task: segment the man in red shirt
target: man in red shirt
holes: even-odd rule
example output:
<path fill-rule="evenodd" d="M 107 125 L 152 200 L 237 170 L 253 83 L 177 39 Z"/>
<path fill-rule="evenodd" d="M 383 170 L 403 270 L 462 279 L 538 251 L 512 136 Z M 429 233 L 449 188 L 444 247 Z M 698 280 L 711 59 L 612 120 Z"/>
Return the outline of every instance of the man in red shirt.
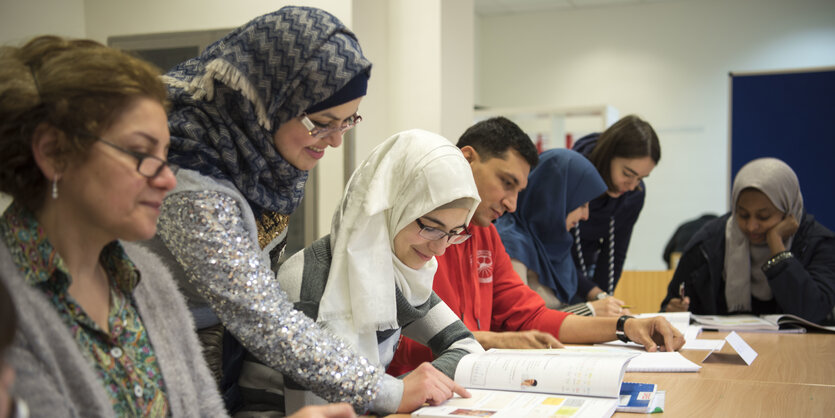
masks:
<path fill-rule="evenodd" d="M 539 162 L 536 150 L 529 138 L 517 125 L 505 118 L 499 117 L 479 122 L 468 129 L 456 144 L 470 163 L 481 200 L 468 228 L 471 238 L 461 244 L 450 246 L 438 259 L 438 269 L 434 279 L 433 290 L 461 319 L 485 348 L 537 348 L 562 347 L 561 341 L 568 343 L 589 343 L 610 341 L 616 338 L 616 328 L 622 328 L 621 336 L 645 346 L 648 351 L 680 349 L 684 342 L 682 335 L 663 318 L 658 317 L 649 319 L 585 317 L 546 308 L 543 299 L 522 281 L 513 269 L 508 255 L 492 222 L 504 213 L 515 211 L 518 193 L 526 187 L 529 171 Z M 404 337 L 387 372 L 397 376 L 412 370 L 423 362 L 432 360 L 432 352 L 423 345 Z"/>

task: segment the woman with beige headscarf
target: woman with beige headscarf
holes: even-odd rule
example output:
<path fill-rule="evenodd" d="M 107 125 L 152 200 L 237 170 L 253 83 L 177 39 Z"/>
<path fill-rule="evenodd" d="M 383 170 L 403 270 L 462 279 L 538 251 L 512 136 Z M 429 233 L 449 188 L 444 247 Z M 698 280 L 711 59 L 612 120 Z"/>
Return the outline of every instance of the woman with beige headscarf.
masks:
<path fill-rule="evenodd" d="M 294 307 L 343 340 L 353 351 L 384 371 L 390 363 L 402 334 L 430 347 L 437 356 L 431 363 L 424 363 L 402 380 L 386 374 L 370 411 L 380 414 L 412 412 L 426 402 L 435 405 L 457 393 L 466 396 L 467 392 L 452 380 L 457 363 L 465 354 L 484 351 L 455 313 L 431 290 L 438 263 L 435 257 L 443 255 L 448 246 L 463 242 L 470 237 L 466 229 L 480 200 L 469 163 L 455 145 L 439 135 L 420 130 L 411 130 L 396 134 L 377 146 L 352 174 L 340 205 L 336 208 L 330 233 L 289 258 L 280 268 L 276 278 Z M 303 406 L 324 402 L 302 384 L 248 361 L 241 374 L 242 387 L 260 389 L 258 408 L 290 413 Z M 423 396 L 414 396 L 415 391 L 425 392 Z"/>
<path fill-rule="evenodd" d="M 817 323 L 832 319 L 832 312 L 835 305 L 835 235 L 805 211 L 797 177 L 788 165 L 776 158 L 762 158 L 747 163 L 737 174 L 732 190 L 733 203 L 732 212 L 705 225 L 688 244 L 668 289 L 668 294 L 662 304 L 662 311 L 688 311 L 698 314 L 752 313 L 757 314 L 791 313 Z"/>

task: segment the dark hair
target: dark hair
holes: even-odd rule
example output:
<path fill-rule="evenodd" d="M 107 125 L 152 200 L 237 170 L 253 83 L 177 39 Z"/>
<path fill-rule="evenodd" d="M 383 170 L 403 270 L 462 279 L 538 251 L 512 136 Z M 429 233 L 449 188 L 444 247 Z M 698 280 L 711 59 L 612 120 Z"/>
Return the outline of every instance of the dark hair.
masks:
<path fill-rule="evenodd" d="M 536 148 L 530 138 L 518 125 L 506 118 L 499 116 L 478 122 L 466 130 L 461 136 L 457 144 L 459 148 L 471 145 L 483 160 L 488 160 L 492 158 L 499 158 L 504 159 L 509 150 L 515 150 L 529 164 L 532 170 L 538 163 L 538 156 Z"/>
<path fill-rule="evenodd" d="M 616 157 L 631 159 L 650 156 L 656 165 L 661 157 L 660 144 L 657 135 L 650 124 L 635 115 L 629 115 L 622 118 L 603 132 L 599 137 L 593 150 L 588 157 L 610 189 L 615 188 L 611 182 L 611 160 Z"/>
<path fill-rule="evenodd" d="M 12 343 L 17 327 L 17 315 L 9 293 L 5 285 L 0 280 L 0 356 L 3 352 Z"/>
<path fill-rule="evenodd" d="M 39 36 L 20 47 L 1 47 L 0 52 L 0 165 L 0 191 L 7 193 L 26 208 L 36 210 L 42 205 L 49 182 L 43 175 L 35 161 L 31 148 L 32 137 L 37 127 L 46 124 L 62 131 L 53 157 L 62 165 L 72 161 L 83 161 L 96 139 L 84 133 L 97 135 L 108 128 L 128 106 L 141 97 L 146 97 L 165 105 L 167 92 L 154 66 L 139 59 L 91 40 L 73 40 L 52 36 Z"/>

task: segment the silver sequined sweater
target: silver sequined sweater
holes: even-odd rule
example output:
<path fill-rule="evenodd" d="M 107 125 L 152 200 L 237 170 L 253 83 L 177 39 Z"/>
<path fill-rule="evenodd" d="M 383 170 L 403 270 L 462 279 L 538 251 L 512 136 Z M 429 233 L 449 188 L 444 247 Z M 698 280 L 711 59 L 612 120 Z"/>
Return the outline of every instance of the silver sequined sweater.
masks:
<path fill-rule="evenodd" d="M 245 348 L 263 363 L 291 377 L 329 402 L 350 402 L 358 412 L 370 409 L 382 383 L 384 372 L 363 357 L 356 355 L 340 340 L 295 309 L 279 286 L 270 267 L 269 250 L 273 244 L 262 249 L 258 243 L 257 230 L 254 215 L 242 195 L 230 183 L 218 181 L 191 170 L 182 170 L 177 174 L 178 186 L 165 198 L 158 224 L 157 236 L 144 245 L 163 262 L 169 265 L 196 318 L 199 327 L 210 325 L 201 313 L 209 309 L 242 344 Z"/>

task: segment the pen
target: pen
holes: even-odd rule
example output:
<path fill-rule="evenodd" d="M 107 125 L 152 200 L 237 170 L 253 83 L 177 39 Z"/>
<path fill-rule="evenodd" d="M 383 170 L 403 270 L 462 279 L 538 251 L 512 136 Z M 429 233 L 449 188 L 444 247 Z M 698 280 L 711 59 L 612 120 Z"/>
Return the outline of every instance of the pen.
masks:
<path fill-rule="evenodd" d="M 622 305 L 621 308 L 624 309 L 631 309 L 632 307 L 632 305 Z"/>
<path fill-rule="evenodd" d="M 685 298 L 685 284 L 686 283 L 682 282 L 679 287 L 679 294 L 682 300 Z"/>

